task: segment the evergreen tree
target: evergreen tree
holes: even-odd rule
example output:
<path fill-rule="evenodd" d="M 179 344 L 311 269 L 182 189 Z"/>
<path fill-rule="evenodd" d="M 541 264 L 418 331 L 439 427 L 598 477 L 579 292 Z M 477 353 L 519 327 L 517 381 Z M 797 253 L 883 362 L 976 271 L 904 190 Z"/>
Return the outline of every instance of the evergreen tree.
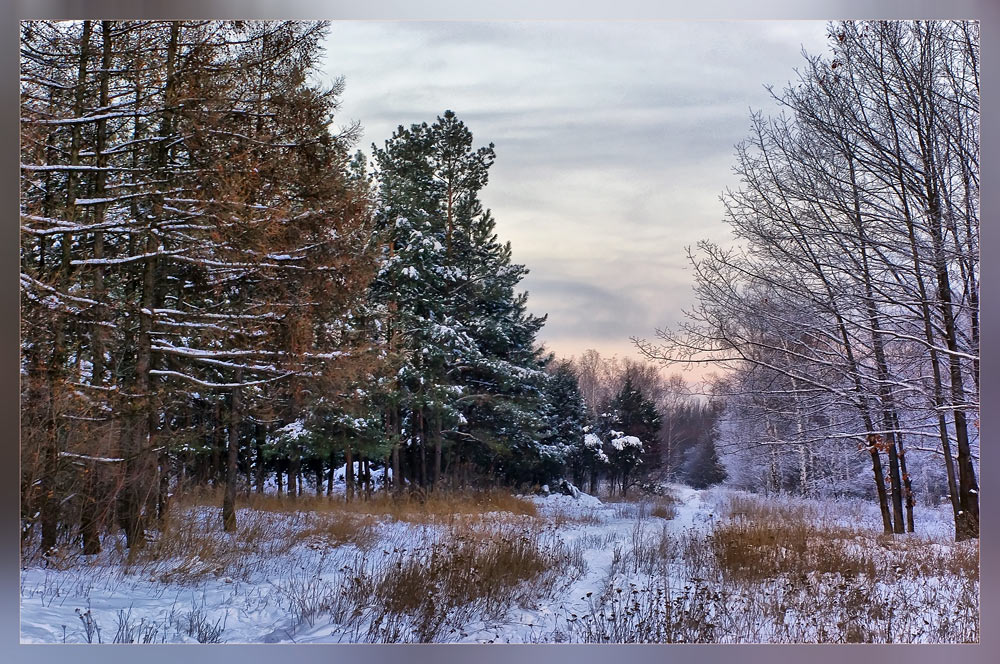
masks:
<path fill-rule="evenodd" d="M 520 470 L 514 460 L 537 453 L 537 442 L 543 427 L 544 363 L 534 339 L 545 320 L 526 313 L 526 294 L 515 292 L 527 269 L 511 262 L 510 246 L 497 241 L 494 219 L 478 200 L 494 158 L 493 145 L 473 149 L 471 133 L 449 110 L 432 125 L 422 124 L 400 129 L 375 154 L 379 196 L 377 222 L 384 250 L 371 295 L 386 314 L 383 342 L 399 368 L 392 406 L 385 419 L 396 423 L 403 458 L 401 470 L 425 485 L 440 481 L 445 464 L 466 467 L 471 463 L 516 480 Z"/>
<path fill-rule="evenodd" d="M 544 466 L 545 481 L 557 478 L 568 470 L 572 473 L 574 483 L 580 485 L 583 481 L 583 459 L 578 453 L 583 446 L 585 433 L 586 409 L 573 366 L 566 360 L 553 363 L 549 366 L 545 393 L 546 413 L 546 431 L 539 449 Z"/>
<path fill-rule="evenodd" d="M 604 449 L 605 444 L 598 435 L 590 431 L 591 426 L 585 426 L 583 440 L 569 452 L 569 464 L 573 471 L 574 481 L 582 487 L 584 480 L 588 480 L 590 493 L 596 493 L 600 474 L 609 467 L 610 460 Z"/>
<path fill-rule="evenodd" d="M 626 373 L 624 384 L 609 406 L 604 416 L 606 429 L 618 430 L 629 436 L 635 436 L 643 442 L 642 460 L 647 469 L 652 469 L 659 465 L 658 435 L 661 427 L 661 418 L 655 404 L 636 387 L 630 373 Z"/>
<path fill-rule="evenodd" d="M 627 435 L 620 431 L 611 430 L 609 434 L 610 440 L 607 447 L 608 453 L 609 465 L 613 472 L 612 479 L 612 491 L 616 482 L 617 482 L 623 497 L 627 494 L 627 490 L 635 480 L 637 471 L 643 463 L 644 443 L 637 436 Z"/>
<path fill-rule="evenodd" d="M 684 468 L 686 482 L 691 486 L 697 489 L 703 489 L 722 482 L 726 479 L 727 474 L 718 456 L 713 436 L 706 438 L 689 450 Z"/>

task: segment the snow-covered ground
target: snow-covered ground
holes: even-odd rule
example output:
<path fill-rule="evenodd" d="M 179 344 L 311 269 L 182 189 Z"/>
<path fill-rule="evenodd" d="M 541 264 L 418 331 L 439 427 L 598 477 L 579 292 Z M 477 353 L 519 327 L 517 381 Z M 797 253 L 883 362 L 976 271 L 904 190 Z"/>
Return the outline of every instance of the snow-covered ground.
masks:
<path fill-rule="evenodd" d="M 379 519 L 373 541 L 332 545 L 321 539 L 306 539 L 274 556 L 252 554 L 237 571 L 197 557 L 138 565 L 128 571 L 109 563 L 114 554 L 26 565 L 21 572 L 21 640 L 28 643 L 99 642 L 347 642 L 370 639 L 374 631 L 365 607 L 348 601 L 346 588 L 378 569 L 387 569 L 444 535 L 447 527 L 439 523 L 410 523 Z M 453 617 L 454 626 L 436 638 L 456 642 L 543 642 L 666 638 L 689 641 L 720 622 L 718 589 L 702 588 L 704 543 L 717 521 L 726 491 L 673 486 L 673 514 L 651 510 L 652 503 L 604 502 L 583 493 L 577 499 L 566 495 L 532 496 L 544 527 L 541 538 L 575 560 L 547 594 L 490 617 L 472 614 Z M 778 622 L 763 615 L 753 618 L 771 625 L 740 628 L 745 639 L 786 640 L 810 631 L 782 632 L 781 623 L 795 618 L 787 614 Z M 878 512 L 857 503 L 828 503 L 829 514 L 851 524 L 870 523 L 877 533 Z M 671 606 L 688 616 L 704 610 L 699 624 L 679 621 L 667 632 L 633 634 L 643 620 L 677 620 Z M 922 509 L 921 530 L 946 545 L 949 527 L 946 513 Z M 242 510 L 242 523 L 255 519 L 283 528 L 301 527 L 302 514 L 252 515 Z M 749 597 L 726 599 L 723 604 L 750 617 Z M 934 641 L 933 633 L 896 635 L 903 639 Z M 697 604 L 715 591 L 714 609 Z M 216 511 L 199 507 L 206 522 L 217 518 Z M 712 640 L 728 641 L 725 634 L 712 632 Z M 824 640 L 820 624 L 812 640 Z M 928 624 L 939 625 L 941 618 L 931 615 Z M 219 538 L 235 537 L 219 531 Z"/>

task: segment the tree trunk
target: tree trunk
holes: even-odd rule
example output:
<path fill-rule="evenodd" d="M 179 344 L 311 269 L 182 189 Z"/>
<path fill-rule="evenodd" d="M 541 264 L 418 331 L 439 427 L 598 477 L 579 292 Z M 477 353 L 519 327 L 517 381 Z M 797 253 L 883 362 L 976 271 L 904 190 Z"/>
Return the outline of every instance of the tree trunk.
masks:
<path fill-rule="evenodd" d="M 331 451 L 328 461 L 329 461 L 329 470 L 327 476 L 327 486 L 326 495 L 329 497 L 333 495 L 334 491 L 334 478 L 337 460 L 337 456 L 336 451 Z"/>
<path fill-rule="evenodd" d="M 217 399 L 214 403 L 210 427 L 211 453 L 211 481 L 213 488 L 217 488 L 222 477 L 223 469 L 221 456 L 223 444 L 221 434 L 222 429 L 221 412 L 221 405 Z"/>
<path fill-rule="evenodd" d="M 242 417 L 242 408 L 240 387 L 233 387 L 231 391 L 228 437 L 226 484 L 222 510 L 223 527 L 226 532 L 232 532 L 236 530 L 237 525 L 235 503 L 237 479 L 237 465 L 239 446 L 239 430 Z M 235 383 L 242 382 L 242 369 L 237 369 Z"/>
<path fill-rule="evenodd" d="M 162 524 L 167 514 L 169 507 L 170 458 L 165 445 L 159 452 L 158 466 L 159 482 L 157 497 L 157 503 L 156 507 L 157 521 Z"/>
<path fill-rule="evenodd" d="M 898 419 L 898 415 L 894 413 L 893 425 L 897 432 L 895 436 L 896 448 L 902 483 L 902 490 L 906 521 L 906 528 L 907 532 L 914 532 L 915 528 L 913 511 L 914 501 L 911 477 L 907 471 L 905 455 L 905 449 L 903 445 L 903 440 Z"/>
<path fill-rule="evenodd" d="M 254 469 L 255 479 L 255 489 L 257 494 L 262 494 L 264 490 L 264 477 L 265 479 L 263 450 L 266 435 L 262 424 L 256 422 L 254 431 L 255 435 L 255 450 L 254 457 L 255 465 Z"/>
<path fill-rule="evenodd" d="M 425 422 L 422 409 L 417 412 L 417 430 L 419 433 L 419 455 L 420 485 L 425 488 L 427 485 L 426 440 L 426 435 Z"/>
<path fill-rule="evenodd" d="M 287 488 L 289 497 L 296 498 L 300 493 L 298 482 L 299 459 L 297 451 L 293 451 L 289 459 L 287 469 L 288 479 Z"/>
<path fill-rule="evenodd" d="M 365 454 L 362 461 L 363 465 L 364 481 L 365 497 L 366 499 L 370 498 L 372 491 L 372 480 L 370 466 L 370 460 L 366 454 Z"/>
<path fill-rule="evenodd" d="M 441 417 L 440 413 L 435 413 L 434 424 L 434 448 L 433 471 L 433 482 L 432 489 L 439 490 L 442 477 L 442 434 Z"/>
<path fill-rule="evenodd" d="M 886 441 L 889 462 L 891 498 L 893 521 L 893 532 L 897 534 L 903 533 L 905 529 L 902 500 L 902 488 L 900 467 L 895 440 L 894 434 L 890 434 Z"/>
<path fill-rule="evenodd" d="M 392 484 L 394 492 L 398 494 L 402 491 L 404 485 L 400 457 L 400 422 L 398 406 L 394 406 L 390 411 L 390 432 L 392 436 L 393 443 L 392 452 Z"/>
<path fill-rule="evenodd" d="M 345 446 L 345 456 L 346 460 L 345 467 L 345 481 L 346 485 L 345 494 L 345 499 L 349 501 L 353 500 L 354 496 L 355 483 L 353 453 L 351 445 L 348 442 Z"/>
<path fill-rule="evenodd" d="M 84 488 L 84 499 L 80 525 L 81 529 L 83 551 L 84 555 L 95 555 L 101 553 L 100 532 L 102 524 L 101 513 L 101 507 L 96 497 L 99 496 L 96 463 L 88 462 L 85 469 Z"/>

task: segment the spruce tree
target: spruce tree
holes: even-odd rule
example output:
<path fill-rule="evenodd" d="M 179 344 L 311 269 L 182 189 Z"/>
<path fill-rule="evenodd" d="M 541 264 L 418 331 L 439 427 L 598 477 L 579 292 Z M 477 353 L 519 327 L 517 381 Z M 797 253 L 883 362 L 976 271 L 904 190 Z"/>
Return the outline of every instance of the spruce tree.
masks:
<path fill-rule="evenodd" d="M 587 458 L 580 454 L 584 443 L 586 416 L 586 406 L 579 388 L 577 377 L 570 362 L 563 360 L 549 365 L 545 393 L 546 430 L 539 449 L 546 479 L 552 479 L 570 470 L 575 484 L 582 485 Z"/>
<path fill-rule="evenodd" d="M 643 464 L 650 470 L 660 464 L 658 442 L 661 425 L 661 418 L 655 404 L 649 399 L 635 386 L 630 373 L 626 373 L 625 380 L 621 389 L 612 401 L 605 416 L 606 422 L 605 427 L 621 431 L 626 435 L 638 437 L 643 443 Z"/>
<path fill-rule="evenodd" d="M 727 474 L 718 456 L 713 436 L 705 438 L 689 451 L 685 466 L 685 478 L 688 484 L 694 488 L 701 489 L 723 482 L 726 478 Z"/>

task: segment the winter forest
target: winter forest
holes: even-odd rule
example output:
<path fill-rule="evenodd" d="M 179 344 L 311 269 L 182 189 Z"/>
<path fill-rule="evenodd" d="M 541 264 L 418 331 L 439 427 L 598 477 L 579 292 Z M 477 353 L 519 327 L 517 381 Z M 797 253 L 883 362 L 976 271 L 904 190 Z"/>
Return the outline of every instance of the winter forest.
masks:
<path fill-rule="evenodd" d="M 428 118 L 399 118 L 398 130 L 368 146 L 338 114 L 349 85 L 317 76 L 325 21 L 22 21 L 20 33 L 20 396 L 21 641 L 34 643 L 297 642 L 921 642 L 979 642 L 979 25 L 971 21 L 831 22 L 825 51 L 787 63 L 792 85 L 768 88 L 780 113 L 751 112 L 730 164 L 740 183 L 720 195 L 729 241 L 705 240 L 687 249 L 693 299 L 682 320 L 633 339 L 635 358 L 595 351 L 560 357 L 539 341 L 548 317 L 532 309 L 517 251 L 481 198 L 502 150 L 449 109 Z M 703 381 L 680 370 L 707 366 Z"/>

